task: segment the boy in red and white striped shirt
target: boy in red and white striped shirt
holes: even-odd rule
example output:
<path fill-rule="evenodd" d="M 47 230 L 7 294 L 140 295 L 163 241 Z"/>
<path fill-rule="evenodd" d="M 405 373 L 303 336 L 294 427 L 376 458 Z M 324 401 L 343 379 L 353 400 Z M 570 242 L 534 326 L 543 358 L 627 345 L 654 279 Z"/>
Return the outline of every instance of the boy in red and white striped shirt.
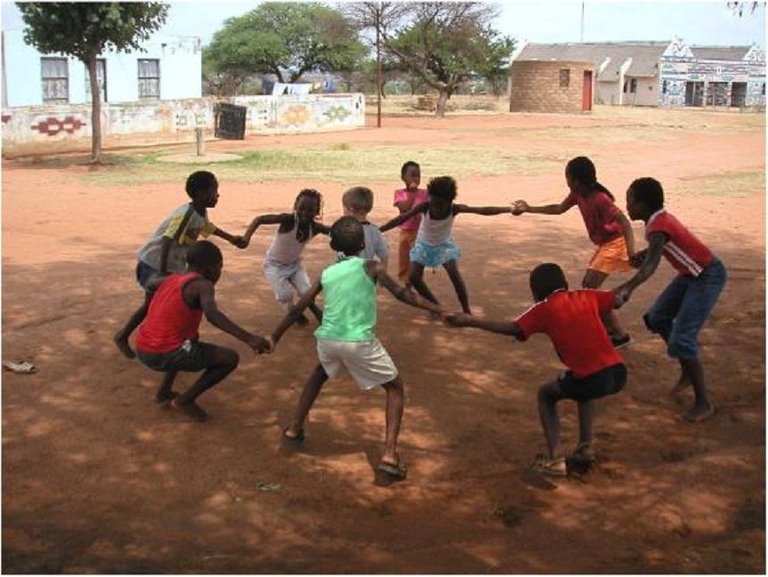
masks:
<path fill-rule="evenodd" d="M 633 265 L 640 267 L 635 276 L 616 289 L 618 306 L 628 300 L 632 292 L 655 272 L 663 254 L 679 274 L 657 298 L 644 317 L 647 327 L 664 338 L 669 356 L 679 359 L 682 374 L 672 392 L 677 393 L 692 385 L 695 396 L 694 406 L 681 416 L 687 421 L 698 422 L 714 414 L 716 408 L 709 398 L 699 357 L 698 333 L 709 317 L 724 286 L 727 276 L 725 268 L 713 252 L 675 218 L 664 209 L 664 193 L 661 184 L 652 177 L 636 179 L 627 190 L 627 212 L 631 219 L 645 221 L 648 248 L 633 256 Z"/>

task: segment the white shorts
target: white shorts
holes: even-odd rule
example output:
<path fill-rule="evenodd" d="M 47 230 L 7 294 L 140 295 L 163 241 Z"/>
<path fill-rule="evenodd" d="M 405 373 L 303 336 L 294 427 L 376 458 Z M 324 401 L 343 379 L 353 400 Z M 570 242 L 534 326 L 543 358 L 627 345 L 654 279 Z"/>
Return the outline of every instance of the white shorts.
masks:
<path fill-rule="evenodd" d="M 321 339 L 317 339 L 317 349 L 319 361 L 330 378 L 337 377 L 345 366 L 362 390 L 368 390 L 391 381 L 398 377 L 398 371 L 391 358 L 378 339 L 374 337 L 372 340 L 351 342 Z"/>
<path fill-rule="evenodd" d="M 265 261 L 263 267 L 267 278 L 275 294 L 276 299 L 285 307 L 289 307 L 293 304 L 295 293 L 300 296 L 310 288 L 311 282 L 300 260 L 290 264 L 282 264 L 272 261 Z"/>

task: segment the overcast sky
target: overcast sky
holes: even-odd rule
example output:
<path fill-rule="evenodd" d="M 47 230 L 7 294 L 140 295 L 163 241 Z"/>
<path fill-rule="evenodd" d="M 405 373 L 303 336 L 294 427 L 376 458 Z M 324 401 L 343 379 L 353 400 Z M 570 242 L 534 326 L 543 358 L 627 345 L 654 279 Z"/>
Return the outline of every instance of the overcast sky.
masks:
<path fill-rule="evenodd" d="M 620 0 L 550 0 L 528 1 L 509 0 L 501 3 L 502 13 L 495 26 L 499 31 L 521 41 L 553 43 L 560 42 L 578 42 L 582 40 L 582 4 L 584 9 L 583 42 L 638 40 L 671 40 L 675 35 L 690 44 L 707 45 L 750 45 L 754 43 L 765 48 L 765 7 L 762 2 L 754 14 L 748 11 L 741 17 L 736 16 L 727 6 L 726 0 L 701 0 L 697 1 L 667 0 L 637 2 Z M 206 2 L 194 1 L 170 2 L 171 7 L 166 25 L 160 34 L 200 37 L 206 45 L 215 32 L 221 28 L 227 18 L 241 15 L 255 7 L 258 2 L 236 2 L 230 1 Z M 21 29 L 23 25 L 19 12 L 14 3 L 2 0 L 2 28 L 6 30 Z"/>

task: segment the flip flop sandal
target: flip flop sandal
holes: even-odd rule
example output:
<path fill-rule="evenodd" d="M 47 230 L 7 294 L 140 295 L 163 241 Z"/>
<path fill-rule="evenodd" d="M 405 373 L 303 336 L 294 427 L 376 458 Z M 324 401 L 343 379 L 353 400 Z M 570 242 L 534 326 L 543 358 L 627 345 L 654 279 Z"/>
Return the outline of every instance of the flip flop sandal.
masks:
<path fill-rule="evenodd" d="M 565 458 L 551 459 L 544 457 L 543 459 L 538 456 L 531 465 L 532 470 L 542 475 L 554 477 L 567 477 L 567 468 Z"/>
<path fill-rule="evenodd" d="M 21 374 L 30 374 L 35 373 L 37 369 L 34 364 L 28 361 L 3 361 L 2 364 L 3 368 L 10 371 Z"/>
<path fill-rule="evenodd" d="M 395 464 L 382 462 L 377 466 L 377 470 L 397 479 L 406 479 L 408 469 L 402 462 Z"/>
<path fill-rule="evenodd" d="M 294 437 L 295 436 L 288 436 L 287 433 L 290 427 L 291 426 L 286 426 L 282 432 L 282 441 L 288 444 L 293 445 L 298 445 L 302 443 L 305 439 L 305 434 L 303 428 L 299 430 L 298 434 Z"/>

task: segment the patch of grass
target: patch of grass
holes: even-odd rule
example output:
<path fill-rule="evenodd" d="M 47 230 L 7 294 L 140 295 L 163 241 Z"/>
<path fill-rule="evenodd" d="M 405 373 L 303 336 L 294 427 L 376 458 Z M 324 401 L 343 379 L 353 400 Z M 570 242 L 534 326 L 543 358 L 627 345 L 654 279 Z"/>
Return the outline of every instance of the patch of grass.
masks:
<path fill-rule="evenodd" d="M 196 170 L 212 169 L 220 179 L 253 182 L 268 180 L 322 179 L 338 182 L 364 182 L 388 180 L 398 177 L 397 171 L 405 159 L 401 147 L 368 145 L 352 147 L 348 142 L 326 147 L 298 147 L 289 149 L 252 151 L 244 153 L 240 159 L 210 164 L 163 163 L 157 160 L 158 154 L 133 155 L 132 161 L 107 167 L 82 177 L 89 182 L 105 186 L 122 186 L 135 183 L 173 180 Z M 517 150 L 476 146 L 426 147 L 410 151 L 411 156 L 419 159 L 424 174 L 431 175 L 448 174 L 460 179 L 479 174 L 490 175 L 510 173 L 533 175 L 560 169 L 567 158 L 557 158 L 550 155 L 525 154 Z"/>
<path fill-rule="evenodd" d="M 683 194 L 729 197 L 743 197 L 750 194 L 764 192 L 766 184 L 764 171 L 744 171 L 740 172 L 730 172 L 683 179 Z"/>

